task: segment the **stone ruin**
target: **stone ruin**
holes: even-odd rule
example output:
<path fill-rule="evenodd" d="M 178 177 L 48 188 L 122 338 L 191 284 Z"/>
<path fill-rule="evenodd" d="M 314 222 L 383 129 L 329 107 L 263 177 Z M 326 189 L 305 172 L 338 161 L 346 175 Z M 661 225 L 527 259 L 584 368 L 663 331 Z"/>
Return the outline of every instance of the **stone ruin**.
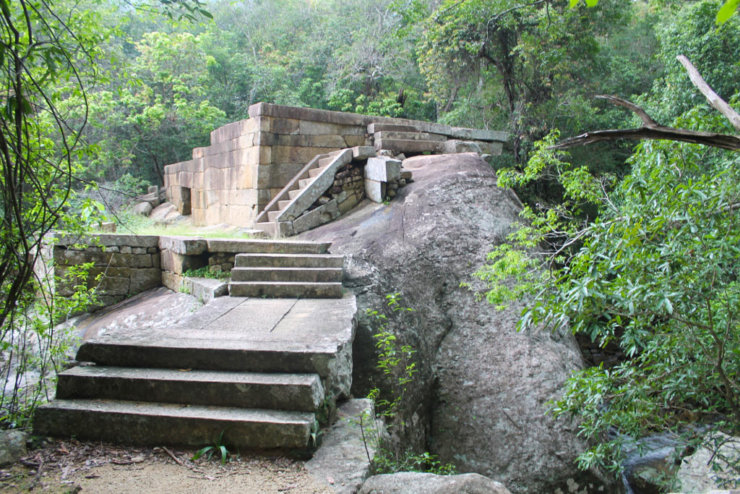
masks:
<path fill-rule="evenodd" d="M 366 197 L 379 203 L 393 196 L 398 188 L 411 178 L 401 170 L 401 159 L 412 155 L 476 152 L 482 155 L 499 155 L 507 133 L 495 131 L 454 127 L 436 123 L 258 103 L 249 108 L 250 118 L 223 126 L 211 133 L 211 146 L 193 149 L 193 159 L 165 166 L 164 182 L 167 200 L 175 205 L 181 215 L 190 215 L 196 226 L 224 224 L 261 229 L 275 236 L 289 236 L 330 221 L 350 210 Z"/>

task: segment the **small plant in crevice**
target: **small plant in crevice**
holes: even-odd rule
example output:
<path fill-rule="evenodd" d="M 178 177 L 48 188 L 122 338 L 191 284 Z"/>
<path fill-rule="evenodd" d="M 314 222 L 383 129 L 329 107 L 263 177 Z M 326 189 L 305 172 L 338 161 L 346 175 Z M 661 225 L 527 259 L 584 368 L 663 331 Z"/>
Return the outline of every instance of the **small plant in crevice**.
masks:
<path fill-rule="evenodd" d="M 231 273 L 228 271 L 217 271 L 213 269 L 209 266 L 205 266 L 197 269 L 186 270 L 183 274 L 184 277 L 206 278 L 222 280 L 229 280 Z"/>
<path fill-rule="evenodd" d="M 190 460 L 195 461 L 204 456 L 210 461 L 215 455 L 220 456 L 220 463 L 224 465 L 230 453 L 223 442 L 223 438 L 224 432 L 222 431 L 218 439 L 211 445 L 203 447 L 196 452 Z"/>
<path fill-rule="evenodd" d="M 436 455 L 427 452 L 417 453 L 391 440 L 384 428 L 384 423 L 390 428 L 406 425 L 400 414 L 406 395 L 407 388 L 414 383 L 414 377 L 418 371 L 412 356 L 417 352 L 411 345 L 401 344 L 396 336 L 388 327 L 388 316 L 377 310 L 368 309 L 366 313 L 378 323 L 378 332 L 373 335 L 378 353 L 377 367 L 386 378 L 386 385 L 382 391 L 379 387 L 372 388 L 368 396 L 374 403 L 375 417 L 368 413 L 362 415 L 360 423 L 364 445 L 373 474 L 391 473 L 402 471 L 417 471 L 446 475 L 455 474 L 455 469 L 453 465 L 441 463 Z M 414 311 L 402 305 L 400 293 L 386 294 L 387 305 L 392 314 Z M 374 454 L 369 453 L 372 448 Z"/>

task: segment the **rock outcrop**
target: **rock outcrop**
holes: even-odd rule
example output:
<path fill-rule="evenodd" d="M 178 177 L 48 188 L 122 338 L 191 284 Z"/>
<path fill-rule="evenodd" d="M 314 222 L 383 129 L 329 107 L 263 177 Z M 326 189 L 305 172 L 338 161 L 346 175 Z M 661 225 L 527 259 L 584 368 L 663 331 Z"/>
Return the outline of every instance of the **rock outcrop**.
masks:
<path fill-rule="evenodd" d="M 456 464 L 460 472 L 476 472 L 503 483 L 513 492 L 584 492 L 597 490 L 596 477 L 582 474 L 575 466 L 575 457 L 585 447 L 576 436 L 575 426 L 545 414 L 545 402 L 558 396 L 569 373 L 583 364 L 580 354 L 572 335 L 554 335 L 544 331 L 516 332 L 515 325 L 521 306 L 499 311 L 487 303 L 476 300 L 475 294 L 460 283 L 475 283 L 471 274 L 485 261 L 486 255 L 495 245 L 505 242 L 522 206 L 514 194 L 497 187 L 495 174 L 489 165 L 474 154 L 423 156 L 404 160 L 404 168 L 413 172 L 413 183 L 403 189 L 389 205 L 365 204 L 341 219 L 299 236 L 304 239 L 333 241 L 332 252 L 346 256 L 344 285 L 357 295 L 359 324 L 354 347 L 353 393 L 360 397 L 383 378 L 377 367 L 373 334 L 378 331 L 378 321 L 364 313 L 366 309 L 384 311 L 387 294 L 399 292 L 404 304 L 415 311 L 389 314 L 387 328 L 395 333 L 400 343 L 413 345 L 418 369 L 414 384 L 408 388 L 402 412 L 406 427 L 397 431 L 403 440 L 418 450 L 432 450 L 442 461 Z"/>
<path fill-rule="evenodd" d="M 450 493 L 465 494 L 511 494 L 509 490 L 502 484 L 478 474 L 444 475 L 436 475 L 428 473 L 408 472 L 380 475 L 373 476 L 367 479 L 358 494 L 446 494 Z"/>

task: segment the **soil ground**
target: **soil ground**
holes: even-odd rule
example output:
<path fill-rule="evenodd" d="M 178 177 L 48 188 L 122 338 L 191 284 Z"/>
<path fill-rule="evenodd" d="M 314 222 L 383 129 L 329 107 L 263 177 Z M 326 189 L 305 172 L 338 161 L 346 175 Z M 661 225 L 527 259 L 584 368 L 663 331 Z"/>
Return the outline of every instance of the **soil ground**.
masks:
<path fill-rule="evenodd" d="M 253 493 L 328 494 L 334 492 L 331 488 L 312 477 L 305 469 L 302 462 L 282 457 L 244 456 L 231 456 L 223 466 L 217 458 L 191 461 L 194 451 L 161 447 L 149 448 L 129 448 L 99 443 L 53 440 L 32 451 L 17 463 L 0 470 L 0 491 L 12 493 L 24 492 L 145 494 L 152 493 Z"/>

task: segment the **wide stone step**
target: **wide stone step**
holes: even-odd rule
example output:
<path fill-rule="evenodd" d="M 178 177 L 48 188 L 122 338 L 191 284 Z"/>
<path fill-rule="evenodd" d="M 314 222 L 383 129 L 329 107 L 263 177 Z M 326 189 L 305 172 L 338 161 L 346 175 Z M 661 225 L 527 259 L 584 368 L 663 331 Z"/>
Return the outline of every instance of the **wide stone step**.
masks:
<path fill-rule="evenodd" d="M 287 374 L 213 371 L 183 369 L 131 368 L 96 366 L 78 366 L 61 373 L 58 382 L 56 395 L 58 399 L 113 399 L 117 400 L 168 403 L 186 403 L 190 405 L 216 406 L 315 412 L 321 404 L 324 396 L 320 378 L 317 374 Z"/>
<path fill-rule="evenodd" d="M 275 222 L 280 215 L 282 211 L 278 210 L 276 211 L 272 211 L 268 212 L 268 218 L 270 222 Z"/>
<path fill-rule="evenodd" d="M 232 282 L 229 286 L 230 295 L 240 297 L 259 297 L 282 298 L 340 298 L 343 296 L 342 287 L 342 283 L 334 283 L 330 282 L 324 283 L 298 282 Z"/>
<path fill-rule="evenodd" d="M 411 132 L 389 131 L 383 131 L 375 133 L 374 138 L 377 140 L 421 140 L 442 142 L 447 140 L 447 136 L 437 134 L 433 134 L 425 132 Z"/>
<path fill-rule="evenodd" d="M 34 434 L 45 436 L 72 437 L 79 439 L 113 442 L 134 445 L 174 445 L 197 447 L 213 444 L 223 434 L 222 441 L 227 447 L 235 449 L 251 449 L 282 450 L 298 454 L 309 451 L 313 448 L 311 435 L 315 425 L 314 413 L 219 407 L 213 407 L 106 400 L 56 400 L 50 404 L 38 408 L 34 420 Z"/>
<path fill-rule="evenodd" d="M 427 152 L 434 153 L 440 151 L 443 143 L 439 141 L 421 140 L 397 139 L 375 139 L 375 145 L 376 149 L 385 149 L 390 150 L 396 153 L 422 153 Z"/>
<path fill-rule="evenodd" d="M 231 272 L 231 279 L 233 282 L 248 281 L 285 281 L 308 282 L 342 282 L 343 268 L 285 268 L 263 267 L 251 267 L 249 268 L 234 268 Z"/>
<path fill-rule="evenodd" d="M 206 239 L 209 252 L 246 253 L 293 254 L 322 254 L 326 253 L 331 245 L 331 242 L 321 242 L 290 240 L 277 240 L 259 239 L 239 240 L 217 239 Z"/>
<path fill-rule="evenodd" d="M 340 255 L 318 254 L 239 254 L 235 256 L 235 268 L 252 267 L 318 267 L 335 268 L 342 267 L 344 258 Z"/>
<path fill-rule="evenodd" d="M 317 373 L 323 378 L 327 378 L 329 371 L 329 364 L 336 356 L 337 348 L 328 348 L 294 347 L 284 342 L 245 341 L 244 339 L 218 340 L 210 339 L 227 336 L 218 334 L 205 335 L 200 339 L 189 337 L 180 339 L 174 334 L 167 337 L 135 342 L 95 341 L 83 343 L 77 354 L 77 360 L 83 362 L 93 362 L 100 366 L 205 370 L 239 372 L 272 373 Z"/>

